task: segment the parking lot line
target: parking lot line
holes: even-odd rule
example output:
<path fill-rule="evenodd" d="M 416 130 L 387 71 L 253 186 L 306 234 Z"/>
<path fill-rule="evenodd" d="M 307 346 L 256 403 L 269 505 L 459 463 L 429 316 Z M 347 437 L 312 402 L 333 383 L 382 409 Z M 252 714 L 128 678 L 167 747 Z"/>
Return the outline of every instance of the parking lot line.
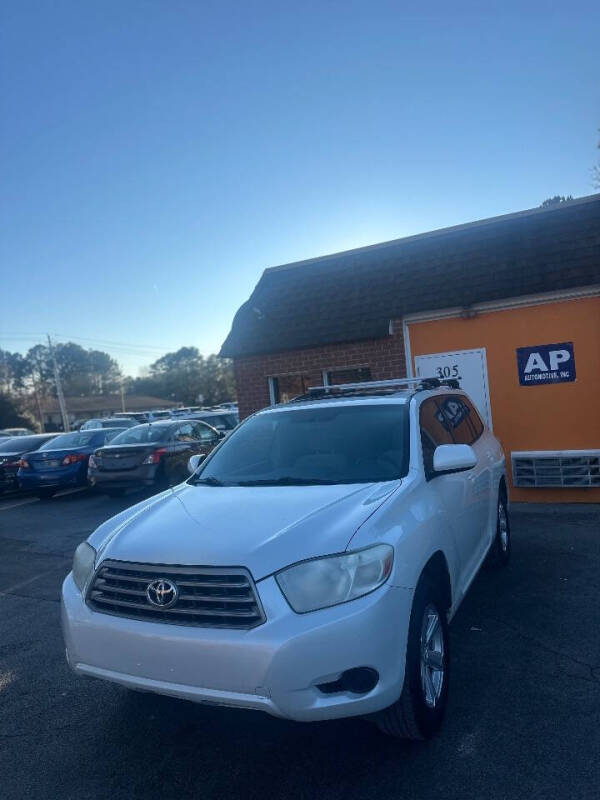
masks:
<path fill-rule="evenodd" d="M 0 594 L 5 595 L 10 594 L 16 590 L 28 585 L 47 575 L 51 574 L 59 569 L 62 569 L 70 563 L 68 560 L 64 559 L 64 563 L 60 565 L 56 565 L 51 569 L 45 571 L 25 580 L 12 585 L 12 586 L 0 590 Z"/>
<path fill-rule="evenodd" d="M 73 488 L 60 491 L 57 492 L 55 496 L 57 497 L 61 497 L 77 493 L 80 493 L 87 490 L 88 488 L 86 485 L 81 487 Z"/>
<path fill-rule="evenodd" d="M 36 497 L 24 499 L 6 506 L 0 506 L 0 511 L 5 511 L 21 506 L 37 502 L 39 502 L 39 498 Z"/>

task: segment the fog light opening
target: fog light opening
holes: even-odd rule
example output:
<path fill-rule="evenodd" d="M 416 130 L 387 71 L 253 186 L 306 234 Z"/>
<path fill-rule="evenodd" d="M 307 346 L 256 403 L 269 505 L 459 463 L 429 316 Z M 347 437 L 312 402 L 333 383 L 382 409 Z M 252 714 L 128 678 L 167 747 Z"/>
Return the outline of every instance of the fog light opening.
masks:
<path fill-rule="evenodd" d="M 323 694 L 332 694 L 346 692 L 354 694 L 365 694 L 374 689 L 379 680 L 379 675 L 376 670 L 368 667 L 351 668 L 343 672 L 337 680 L 317 685 L 317 687 Z"/>

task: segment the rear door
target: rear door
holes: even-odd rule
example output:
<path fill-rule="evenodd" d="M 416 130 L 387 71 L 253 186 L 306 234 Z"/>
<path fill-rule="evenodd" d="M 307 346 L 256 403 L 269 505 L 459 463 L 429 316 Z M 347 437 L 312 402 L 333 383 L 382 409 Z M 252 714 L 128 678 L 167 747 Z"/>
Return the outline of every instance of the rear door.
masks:
<path fill-rule="evenodd" d="M 472 508 L 478 525 L 473 528 L 473 539 L 470 545 L 472 549 L 472 571 L 477 569 L 489 543 L 489 531 L 492 473 L 489 446 L 483 434 L 484 428 L 482 421 L 470 400 L 464 395 L 453 394 L 437 397 L 438 405 L 445 424 L 456 444 L 466 444 L 472 447 L 477 458 L 477 465 L 471 470 L 459 474 L 469 482 L 472 501 Z"/>
<path fill-rule="evenodd" d="M 433 494 L 435 503 L 450 528 L 449 534 L 453 536 L 459 561 L 460 593 L 465 592 L 480 562 L 486 525 L 487 505 L 483 502 L 482 487 L 482 470 L 488 466 L 488 462 L 480 463 L 480 456 L 475 447 L 478 463 L 472 470 L 441 475 L 433 473 L 433 455 L 436 447 L 443 444 L 466 443 L 462 427 L 466 411 L 462 407 L 460 395 L 428 397 L 420 406 L 420 422 L 423 465 L 429 491 Z"/>

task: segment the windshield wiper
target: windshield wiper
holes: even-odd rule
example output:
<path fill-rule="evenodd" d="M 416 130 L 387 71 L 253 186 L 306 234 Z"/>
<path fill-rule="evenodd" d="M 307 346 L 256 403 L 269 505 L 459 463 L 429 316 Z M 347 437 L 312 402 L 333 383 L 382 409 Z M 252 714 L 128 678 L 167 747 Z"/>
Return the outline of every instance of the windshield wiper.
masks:
<path fill-rule="evenodd" d="M 201 484 L 199 485 L 216 486 L 224 486 L 223 482 L 215 477 L 211 476 L 205 477 L 198 477 L 193 480 L 193 484 L 196 485 Z"/>
<path fill-rule="evenodd" d="M 283 476 L 278 478 L 250 480 L 236 482 L 236 486 L 276 486 L 309 485 L 332 485 L 340 483 L 337 481 L 328 479 L 310 478 L 297 478 L 290 476 Z"/>

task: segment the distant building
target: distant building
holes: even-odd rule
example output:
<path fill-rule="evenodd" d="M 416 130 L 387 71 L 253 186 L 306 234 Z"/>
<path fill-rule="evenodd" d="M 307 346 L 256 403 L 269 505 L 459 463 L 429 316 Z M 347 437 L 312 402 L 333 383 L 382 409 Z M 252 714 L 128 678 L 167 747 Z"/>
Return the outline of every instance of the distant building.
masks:
<path fill-rule="evenodd" d="M 65 397 L 65 402 L 70 421 L 90 419 L 96 417 L 106 417 L 123 410 L 121 394 L 113 395 L 94 395 L 82 397 L 74 396 Z M 137 395 L 125 395 L 125 411 L 134 412 L 179 407 L 180 403 L 151 396 Z M 62 420 L 58 400 L 52 397 L 42 399 L 41 404 L 44 423 L 48 431 L 62 429 Z M 35 414 L 37 420 L 39 415 Z"/>
<path fill-rule="evenodd" d="M 545 208 L 537 208 L 265 270 L 249 300 L 238 310 L 220 356 L 233 358 L 241 418 L 265 406 L 285 402 L 313 386 L 417 376 L 457 377 L 503 444 L 509 460 L 513 501 L 600 502 L 600 245 L 600 193 Z"/>

